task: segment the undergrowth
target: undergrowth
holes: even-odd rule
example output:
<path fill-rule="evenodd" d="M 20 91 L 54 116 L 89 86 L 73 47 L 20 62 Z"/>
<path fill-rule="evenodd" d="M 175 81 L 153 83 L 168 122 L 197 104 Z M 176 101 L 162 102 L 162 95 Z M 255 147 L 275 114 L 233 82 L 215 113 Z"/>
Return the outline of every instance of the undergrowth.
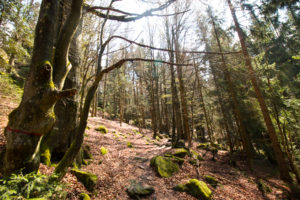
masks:
<path fill-rule="evenodd" d="M 2 72 L 0 72 L 0 93 L 3 99 L 4 98 L 9 98 L 18 103 L 19 102 L 20 102 L 23 92 L 23 81 L 18 80 L 13 78 L 13 76 L 9 74 Z"/>
<path fill-rule="evenodd" d="M 13 174 L 8 178 L 0 179 L 0 200 L 21 200 L 31 198 L 59 199 L 65 199 L 67 194 L 64 190 L 68 187 L 66 185 L 53 179 L 50 180 L 49 176 L 33 172 L 25 175 L 21 174 L 15 175 L 17 174 Z"/>

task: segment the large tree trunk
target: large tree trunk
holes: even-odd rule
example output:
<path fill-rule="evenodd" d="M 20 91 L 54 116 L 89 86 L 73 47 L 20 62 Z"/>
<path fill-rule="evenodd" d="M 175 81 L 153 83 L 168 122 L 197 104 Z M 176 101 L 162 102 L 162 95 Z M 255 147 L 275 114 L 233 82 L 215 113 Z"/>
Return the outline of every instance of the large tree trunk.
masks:
<path fill-rule="evenodd" d="M 55 109 L 56 121 L 54 126 L 49 137 L 45 139 L 45 144 L 42 145 L 42 150 L 46 150 L 47 147 L 51 152 L 51 156 L 53 156 L 55 160 L 60 160 L 70 146 L 74 137 L 74 131 L 78 124 L 79 106 L 79 94 L 77 94 L 72 97 L 57 102 Z M 68 57 L 72 67 L 65 81 L 64 89 L 68 89 L 75 88 L 79 91 L 80 85 L 80 75 L 79 70 L 81 63 L 81 45 L 80 43 L 81 27 L 79 27 L 76 32 L 73 38 L 71 43 Z M 46 160 L 50 158 L 45 157 Z M 59 140 L 56 139 L 59 138 Z"/>
<path fill-rule="evenodd" d="M 64 33 L 59 37 L 55 53 L 54 66 L 50 63 L 53 57 L 53 53 L 54 41 L 56 34 L 58 8 L 58 1 L 44 0 L 41 6 L 39 18 L 36 29 L 36 33 L 30 71 L 24 87 L 24 92 L 20 106 L 9 115 L 9 121 L 5 133 L 7 141 L 6 150 L 4 158 L 5 163 L 4 172 L 7 175 L 22 170 L 26 173 L 32 171 L 37 170 L 39 166 L 39 149 L 41 138 L 51 130 L 55 122 L 54 106 L 57 101 L 64 97 L 68 97 L 74 95 L 76 91 L 75 89 L 60 91 L 61 87 L 56 88 L 55 85 L 59 86 L 63 85 L 67 72 L 65 68 L 66 64 L 62 63 L 67 59 L 60 57 L 68 54 L 69 45 L 72 38 L 77 27 L 81 13 L 82 4 L 82 0 L 74 0 L 71 7 L 72 11 L 67 20 L 64 26 Z M 61 78 L 52 79 L 52 72 L 54 68 L 60 71 Z"/>
<path fill-rule="evenodd" d="M 258 85 L 254 70 L 252 66 L 251 59 L 248 52 L 245 41 L 244 36 L 241 29 L 235 13 L 235 10 L 230 0 L 227 0 L 232 15 L 233 21 L 234 21 L 236 30 L 238 34 L 241 45 L 242 50 L 246 64 L 247 68 L 248 67 L 250 79 L 252 83 L 258 101 L 261 109 L 271 142 L 279 168 L 280 172 L 280 175 L 282 179 L 290 182 L 292 181 L 291 177 L 289 173 L 286 161 L 278 140 L 273 124 L 270 117 L 268 109 L 265 102 L 262 94 Z"/>

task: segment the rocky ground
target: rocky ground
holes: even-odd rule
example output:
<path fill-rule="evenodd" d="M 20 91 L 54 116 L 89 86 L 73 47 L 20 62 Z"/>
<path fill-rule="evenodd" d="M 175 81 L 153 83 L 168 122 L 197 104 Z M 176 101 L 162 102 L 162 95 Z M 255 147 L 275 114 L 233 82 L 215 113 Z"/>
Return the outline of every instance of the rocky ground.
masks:
<path fill-rule="evenodd" d="M 167 138 L 156 140 L 152 140 L 151 130 L 143 130 L 140 132 L 136 127 L 123 123 L 108 120 L 97 117 L 90 117 L 86 131 L 84 144 L 90 146 L 91 152 L 93 158 L 89 160 L 89 164 L 80 169 L 96 174 L 98 178 L 98 180 L 93 193 L 87 192 L 83 185 L 77 181 L 76 177 L 70 173 L 62 180 L 70 186 L 68 199 L 79 199 L 79 193 L 84 192 L 90 194 L 92 199 L 106 200 L 119 199 L 117 200 L 129 199 L 125 189 L 130 185 L 130 180 L 136 180 L 154 187 L 155 193 L 144 199 L 171 200 L 191 200 L 196 199 L 188 194 L 181 192 L 176 192 L 172 188 L 180 183 L 184 183 L 193 178 L 203 180 L 205 175 L 213 176 L 220 184 L 216 187 L 208 186 L 212 191 L 213 199 L 218 200 L 235 200 L 286 199 L 286 195 L 289 191 L 288 187 L 279 179 L 276 172 L 272 166 L 265 161 L 259 160 L 255 161 L 254 173 L 249 172 L 245 167 L 243 161 L 237 161 L 237 167 L 231 167 L 228 163 L 228 151 L 218 151 L 214 161 L 212 158 L 212 153 L 203 149 L 198 149 L 195 142 L 192 149 L 203 157 L 205 161 L 200 161 L 198 167 L 190 163 L 187 156 L 181 167 L 179 172 L 169 178 L 162 178 L 158 177 L 156 172 L 150 167 L 150 159 L 157 155 L 161 155 L 170 151 L 170 147 L 166 147 Z M 18 105 L 18 100 L 2 95 L 0 90 L 0 148 L 3 148 L 5 141 L 3 134 L 9 112 Z M 258 188 L 258 179 L 263 179 L 265 184 L 271 188 L 271 191 L 263 194 Z M 49 174 L 53 171 L 54 167 L 47 167 L 41 164 L 40 171 L 43 173 Z M 94 130 L 101 125 L 105 126 L 108 130 L 107 135 Z M 105 147 L 109 152 L 105 155 L 101 155 L 101 147 Z M 133 148 L 128 147 L 129 142 Z M 141 157 L 146 159 L 140 160 Z"/>

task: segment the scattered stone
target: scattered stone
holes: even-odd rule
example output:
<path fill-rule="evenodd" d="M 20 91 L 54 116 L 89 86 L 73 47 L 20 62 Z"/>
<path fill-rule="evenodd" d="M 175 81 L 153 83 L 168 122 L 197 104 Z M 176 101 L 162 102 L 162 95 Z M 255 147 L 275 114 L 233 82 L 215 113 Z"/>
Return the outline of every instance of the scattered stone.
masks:
<path fill-rule="evenodd" d="M 89 195 L 85 193 L 80 193 L 79 197 L 80 199 L 81 200 L 91 200 Z"/>
<path fill-rule="evenodd" d="M 94 130 L 98 131 L 103 134 L 107 134 L 108 132 L 107 128 L 104 126 L 102 125 L 100 126 Z"/>
<path fill-rule="evenodd" d="M 145 169 L 145 167 L 141 165 L 140 164 L 139 168 L 144 169 Z"/>
<path fill-rule="evenodd" d="M 205 183 L 196 179 L 192 179 L 187 182 L 188 183 L 183 184 L 179 184 L 173 188 L 173 190 L 183 192 L 185 192 L 199 199 L 204 200 L 210 200 L 212 195 L 212 193 L 211 191 Z"/>
<path fill-rule="evenodd" d="M 96 175 L 91 173 L 82 171 L 77 169 L 73 169 L 72 168 L 71 173 L 75 175 L 78 180 L 85 186 L 87 190 L 91 192 L 93 191 L 98 179 Z"/>
<path fill-rule="evenodd" d="M 219 183 L 216 179 L 216 178 L 213 177 L 208 175 L 205 175 L 204 178 L 204 180 L 212 186 L 215 187 L 217 187 Z"/>
<path fill-rule="evenodd" d="M 155 189 L 153 187 L 149 186 L 142 186 L 144 185 L 140 182 L 135 181 L 137 180 L 129 180 L 131 181 L 131 185 L 128 187 L 126 191 L 131 198 L 135 199 L 139 199 L 143 197 L 148 196 L 154 193 L 155 191 Z"/>
<path fill-rule="evenodd" d="M 183 148 L 177 148 L 179 149 L 175 149 L 175 153 L 172 154 L 177 157 L 183 158 L 189 153 L 188 150 L 187 150 Z"/>
<path fill-rule="evenodd" d="M 134 157 L 134 160 L 138 160 L 142 162 L 144 162 L 148 161 L 148 158 L 142 157 Z"/>
<path fill-rule="evenodd" d="M 171 158 L 168 158 L 160 156 L 156 156 L 151 159 L 150 164 L 155 170 L 158 174 L 159 176 L 167 178 L 172 176 L 175 173 L 179 171 L 179 166 L 175 163 L 173 162 Z"/>

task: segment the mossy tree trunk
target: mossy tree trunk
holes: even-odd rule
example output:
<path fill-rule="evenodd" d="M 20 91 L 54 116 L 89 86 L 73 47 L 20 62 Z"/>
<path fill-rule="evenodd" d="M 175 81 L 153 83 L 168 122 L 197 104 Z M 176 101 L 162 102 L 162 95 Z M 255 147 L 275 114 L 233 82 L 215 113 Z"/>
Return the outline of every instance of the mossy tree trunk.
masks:
<path fill-rule="evenodd" d="M 68 52 L 71 40 L 77 27 L 81 13 L 82 0 L 73 0 L 71 8 L 73 12 L 69 15 L 63 28 L 63 34 L 60 35 L 56 43 L 55 55 L 53 61 L 53 55 L 54 41 L 56 37 L 57 19 L 59 8 L 59 1 L 45 0 L 41 3 L 41 7 L 35 35 L 34 47 L 29 74 L 24 87 L 24 91 L 21 103 L 9 116 L 9 121 L 5 133 L 7 142 L 4 160 L 5 164 L 4 169 L 4 174 L 8 175 L 19 172 L 22 169 L 25 173 L 37 170 L 39 166 L 40 157 L 39 152 L 40 143 L 43 136 L 49 133 L 55 122 L 54 106 L 61 98 L 73 96 L 76 92 L 75 88 L 61 91 L 63 85 L 68 71 L 66 68 Z M 53 70 L 58 71 L 60 76 L 55 76 L 52 79 Z"/>

